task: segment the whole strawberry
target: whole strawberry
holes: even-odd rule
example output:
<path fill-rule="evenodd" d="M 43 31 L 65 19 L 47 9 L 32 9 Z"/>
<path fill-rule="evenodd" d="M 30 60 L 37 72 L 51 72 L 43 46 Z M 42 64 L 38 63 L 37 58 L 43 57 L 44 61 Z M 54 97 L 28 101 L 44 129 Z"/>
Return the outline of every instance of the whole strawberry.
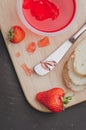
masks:
<path fill-rule="evenodd" d="M 64 90 L 61 88 L 54 88 L 49 90 L 41 92 L 40 92 L 36 95 L 36 99 L 42 104 L 47 107 L 47 108 L 53 112 L 60 112 L 64 109 L 64 105 L 69 103 L 69 102 L 72 98 L 72 96 L 66 97 L 65 96 Z"/>
<path fill-rule="evenodd" d="M 11 42 L 15 44 L 19 43 L 20 42 L 24 39 L 25 35 L 25 33 L 23 29 L 19 26 L 16 25 L 12 27 L 11 28 L 8 33 L 7 35 L 7 39 Z"/>

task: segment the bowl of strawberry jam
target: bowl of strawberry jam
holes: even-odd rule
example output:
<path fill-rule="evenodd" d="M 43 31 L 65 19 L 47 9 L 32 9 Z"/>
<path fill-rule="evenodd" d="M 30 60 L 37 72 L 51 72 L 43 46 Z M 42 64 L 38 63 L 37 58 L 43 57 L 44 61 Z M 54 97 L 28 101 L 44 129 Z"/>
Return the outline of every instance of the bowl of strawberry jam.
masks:
<path fill-rule="evenodd" d="M 75 20 L 77 13 L 76 14 L 77 10 L 77 6 L 78 8 L 76 0 L 18 0 L 17 6 L 18 12 L 18 14 L 21 20 L 26 27 L 33 32 L 37 33 L 36 34 L 49 36 L 49 35 L 51 36 L 56 35 L 61 32 L 63 32 L 69 27 L 70 27 Z"/>

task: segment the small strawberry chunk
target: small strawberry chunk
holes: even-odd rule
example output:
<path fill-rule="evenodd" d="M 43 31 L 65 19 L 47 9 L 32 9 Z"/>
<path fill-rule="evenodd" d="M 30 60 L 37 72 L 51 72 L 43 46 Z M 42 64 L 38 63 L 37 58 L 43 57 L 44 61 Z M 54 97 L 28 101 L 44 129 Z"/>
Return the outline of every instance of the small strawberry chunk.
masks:
<path fill-rule="evenodd" d="M 21 65 L 22 69 L 23 69 L 27 76 L 31 76 L 33 74 L 33 70 L 30 68 L 29 68 L 25 63 Z"/>
<path fill-rule="evenodd" d="M 48 46 L 50 44 L 49 39 L 48 37 L 45 37 L 39 41 L 38 40 L 38 44 L 37 42 L 39 48 Z"/>
<path fill-rule="evenodd" d="M 20 52 L 18 52 L 14 55 L 16 55 L 16 57 L 20 57 L 21 56 Z"/>
<path fill-rule="evenodd" d="M 36 51 L 36 46 L 35 42 L 32 42 L 27 46 L 26 51 L 30 53 L 34 53 L 35 49 Z"/>

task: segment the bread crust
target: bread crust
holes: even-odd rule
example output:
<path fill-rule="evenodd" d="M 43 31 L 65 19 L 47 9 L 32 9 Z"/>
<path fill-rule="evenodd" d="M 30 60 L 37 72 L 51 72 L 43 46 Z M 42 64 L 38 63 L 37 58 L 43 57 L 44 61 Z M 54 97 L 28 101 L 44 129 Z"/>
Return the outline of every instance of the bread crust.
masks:
<path fill-rule="evenodd" d="M 77 74 L 74 70 L 74 65 L 73 67 L 74 63 L 73 65 L 74 61 L 74 55 L 72 54 L 68 60 L 67 64 L 66 68 L 67 67 L 68 72 L 68 76 L 71 82 L 76 85 L 86 85 L 86 77 L 82 77 L 82 76 Z"/>
<path fill-rule="evenodd" d="M 76 48 L 74 52 L 74 70 L 77 74 L 81 76 L 86 77 L 86 39 L 85 37 Z M 79 59 L 79 60 L 76 59 L 80 58 Z M 80 69 L 83 68 L 82 70 Z M 82 63 L 81 61 L 82 59 Z M 84 68 L 85 70 L 83 70 Z M 80 54 L 79 55 L 79 53 L 80 53 Z"/>
<path fill-rule="evenodd" d="M 68 76 L 67 62 L 66 62 L 63 68 L 63 72 L 62 73 L 65 86 L 73 91 L 76 91 L 77 92 L 85 89 L 86 87 L 86 85 L 80 86 L 82 85 L 76 85 L 72 83 Z"/>

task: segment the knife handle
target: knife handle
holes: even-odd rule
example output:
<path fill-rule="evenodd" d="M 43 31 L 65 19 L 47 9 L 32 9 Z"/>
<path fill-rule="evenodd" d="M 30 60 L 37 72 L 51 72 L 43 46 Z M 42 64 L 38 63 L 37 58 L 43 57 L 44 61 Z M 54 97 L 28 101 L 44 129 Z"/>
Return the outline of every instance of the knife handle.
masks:
<path fill-rule="evenodd" d="M 79 38 L 77 37 L 80 37 L 82 33 L 86 31 L 86 23 L 84 24 L 83 24 L 81 28 L 74 34 L 73 35 L 69 40 L 70 41 L 73 43 Z"/>

